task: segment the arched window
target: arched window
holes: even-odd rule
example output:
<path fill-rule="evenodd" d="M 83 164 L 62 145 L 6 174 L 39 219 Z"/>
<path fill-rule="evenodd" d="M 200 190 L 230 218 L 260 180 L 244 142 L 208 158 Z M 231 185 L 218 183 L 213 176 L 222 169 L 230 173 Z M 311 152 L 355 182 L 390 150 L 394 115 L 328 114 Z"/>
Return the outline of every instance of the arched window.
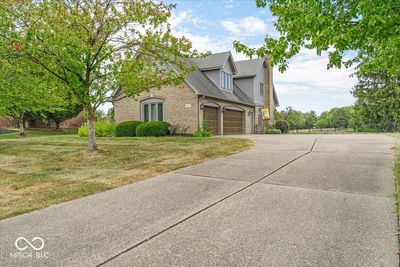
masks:
<path fill-rule="evenodd" d="M 152 99 L 148 99 L 141 102 L 141 120 L 144 121 L 163 121 L 164 119 L 164 108 L 165 110 L 164 100 L 156 98 L 150 98 Z"/>

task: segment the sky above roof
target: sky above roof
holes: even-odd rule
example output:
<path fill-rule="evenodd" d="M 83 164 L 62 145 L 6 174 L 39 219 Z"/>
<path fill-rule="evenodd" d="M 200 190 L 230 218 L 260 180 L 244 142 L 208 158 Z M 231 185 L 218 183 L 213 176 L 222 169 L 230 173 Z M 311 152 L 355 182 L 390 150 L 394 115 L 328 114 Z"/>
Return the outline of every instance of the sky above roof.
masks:
<path fill-rule="evenodd" d="M 211 0 L 207 1 L 183 0 L 168 0 L 167 3 L 173 3 L 177 4 L 170 21 L 175 36 L 184 36 L 191 40 L 194 48 L 202 52 L 209 51 L 213 52 L 232 51 L 235 60 L 245 60 L 245 56 L 235 52 L 232 45 L 234 40 L 239 40 L 254 48 L 263 44 L 266 33 L 272 37 L 279 36 L 273 25 L 274 19 L 267 8 L 256 8 L 255 0 Z M 290 60 L 288 70 L 283 73 L 279 73 L 276 67 L 274 71 L 274 82 L 280 104 L 280 110 L 290 106 L 297 110 L 306 111 L 314 110 L 320 113 L 334 107 L 346 106 L 355 103 L 350 91 L 356 82 L 356 78 L 349 77 L 355 69 L 327 69 L 328 58 L 326 54 L 318 57 L 314 51 L 304 49 L 296 56 Z"/>

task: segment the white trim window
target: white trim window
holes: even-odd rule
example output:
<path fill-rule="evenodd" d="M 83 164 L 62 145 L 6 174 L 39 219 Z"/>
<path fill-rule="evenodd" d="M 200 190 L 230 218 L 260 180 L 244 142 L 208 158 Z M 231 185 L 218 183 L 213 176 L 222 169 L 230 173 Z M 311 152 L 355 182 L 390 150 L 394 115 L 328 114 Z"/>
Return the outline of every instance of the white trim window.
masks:
<path fill-rule="evenodd" d="M 228 73 L 221 70 L 221 89 L 229 91 L 232 91 L 233 86 L 233 82 L 232 75 Z"/>
<path fill-rule="evenodd" d="M 146 122 L 149 121 L 163 121 L 164 119 L 165 108 L 164 101 L 160 99 L 147 99 L 149 100 L 142 101 L 141 104 L 141 120 Z"/>
<path fill-rule="evenodd" d="M 261 90 L 259 92 L 262 97 L 264 94 L 264 83 L 262 82 L 260 82 L 260 86 L 259 90 Z"/>

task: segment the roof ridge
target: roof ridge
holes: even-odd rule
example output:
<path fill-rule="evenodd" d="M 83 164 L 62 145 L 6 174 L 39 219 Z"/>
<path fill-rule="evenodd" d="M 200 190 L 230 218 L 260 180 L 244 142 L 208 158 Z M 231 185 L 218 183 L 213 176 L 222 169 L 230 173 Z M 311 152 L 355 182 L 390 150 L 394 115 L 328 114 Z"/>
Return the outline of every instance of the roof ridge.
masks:
<path fill-rule="evenodd" d="M 265 58 L 253 58 L 255 59 L 251 59 L 241 60 L 235 61 L 236 63 L 240 62 L 251 61 L 259 59 L 261 59 L 265 60 Z"/>
<path fill-rule="evenodd" d="M 212 53 L 204 57 L 192 57 L 189 59 L 205 59 L 210 56 L 222 54 L 226 53 L 230 53 L 231 55 L 231 51 L 223 51 L 225 52 Z"/>
<path fill-rule="evenodd" d="M 211 55 L 221 54 L 226 53 L 230 53 L 232 52 L 228 50 L 226 51 L 214 53 L 209 54 Z"/>

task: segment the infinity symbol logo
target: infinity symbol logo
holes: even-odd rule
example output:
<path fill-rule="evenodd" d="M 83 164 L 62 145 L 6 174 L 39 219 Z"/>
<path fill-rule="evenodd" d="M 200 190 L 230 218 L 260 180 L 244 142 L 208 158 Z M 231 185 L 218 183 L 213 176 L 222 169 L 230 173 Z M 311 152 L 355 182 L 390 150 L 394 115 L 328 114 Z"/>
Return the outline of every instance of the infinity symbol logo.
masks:
<path fill-rule="evenodd" d="M 18 237 L 15 242 L 15 246 L 17 249 L 21 251 L 27 249 L 28 246 L 20 247 L 18 244 L 18 243 L 20 240 L 24 240 L 30 247 L 37 251 L 43 249 L 44 245 L 44 240 L 42 238 L 38 237 L 33 238 L 32 241 L 32 243 L 31 242 L 30 242 L 24 237 Z M 37 247 L 36 248 L 33 244 L 31 244 L 36 241 L 37 240 L 41 241 L 41 246 Z"/>

